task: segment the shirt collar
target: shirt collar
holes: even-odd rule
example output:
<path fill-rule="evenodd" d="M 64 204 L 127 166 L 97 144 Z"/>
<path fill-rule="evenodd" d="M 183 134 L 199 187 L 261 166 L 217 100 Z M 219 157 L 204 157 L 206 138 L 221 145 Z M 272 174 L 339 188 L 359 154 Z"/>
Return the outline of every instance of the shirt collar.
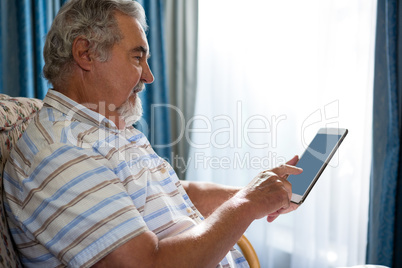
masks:
<path fill-rule="evenodd" d="M 83 105 L 78 103 L 59 92 L 51 89 L 49 89 L 44 99 L 44 103 L 65 114 L 69 120 L 74 119 L 79 121 L 85 123 L 96 126 L 104 126 L 104 127 L 117 132 L 120 132 L 116 126 L 114 122 L 108 119 L 104 116 L 88 108 Z"/>

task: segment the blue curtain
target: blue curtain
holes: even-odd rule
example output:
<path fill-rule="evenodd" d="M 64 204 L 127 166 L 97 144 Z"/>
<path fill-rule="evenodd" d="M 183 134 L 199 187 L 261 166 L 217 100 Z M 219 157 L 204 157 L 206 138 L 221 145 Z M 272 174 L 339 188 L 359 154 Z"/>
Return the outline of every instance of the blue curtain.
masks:
<path fill-rule="evenodd" d="M 398 82 L 402 75 L 402 55 L 401 31 L 402 13 L 398 0 L 378 0 L 375 58 L 374 91 L 373 116 L 373 149 L 369 215 L 367 258 L 367 263 L 383 265 L 391 267 L 402 267 L 402 238 L 401 234 L 402 224 L 402 210 L 401 147 L 401 111 L 402 83 Z"/>
<path fill-rule="evenodd" d="M 42 76 L 42 68 L 44 64 L 42 52 L 46 34 L 55 15 L 60 6 L 65 1 L 61 0 L 19 0 L 17 1 L 1 1 L 0 8 L 1 23 L 0 30 L 0 92 L 15 96 L 19 96 L 43 98 L 47 91 L 48 86 L 46 81 Z"/>
<path fill-rule="evenodd" d="M 156 152 L 162 157 L 171 161 L 171 147 L 169 144 L 171 140 L 170 129 L 170 121 L 168 105 L 169 101 L 165 57 L 163 32 L 164 34 L 163 25 L 164 18 L 163 15 L 163 0 L 137 0 L 144 7 L 149 27 L 147 34 L 151 56 L 149 60 L 149 64 L 155 78 L 154 82 L 146 86 L 146 90 L 139 94 L 143 103 L 144 113 L 144 117 L 145 122 L 141 120 L 136 127 L 146 134 Z"/>
<path fill-rule="evenodd" d="M 43 99 L 50 86 L 43 77 L 42 72 L 44 62 L 42 53 L 46 35 L 56 14 L 60 8 L 67 0 L 24 0 L 10 1 L 6 0 L 0 2 L 0 92 L 13 96 L 34 97 Z M 169 116 L 166 106 L 168 102 L 168 91 L 166 77 L 163 43 L 163 14 L 162 1 L 156 0 L 138 1 L 144 6 L 150 28 L 148 34 L 151 54 L 150 65 L 155 77 L 155 83 L 147 86 L 147 90 L 140 96 L 144 105 L 144 118 L 138 126 L 148 137 L 159 155 L 167 159 L 170 157 L 170 149 L 168 145 L 170 141 Z"/>

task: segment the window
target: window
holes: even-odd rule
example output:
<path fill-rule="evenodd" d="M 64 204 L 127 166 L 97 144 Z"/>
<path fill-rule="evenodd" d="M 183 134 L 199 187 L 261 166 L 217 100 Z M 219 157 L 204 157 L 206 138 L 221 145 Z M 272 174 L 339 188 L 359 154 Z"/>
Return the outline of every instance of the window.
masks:
<path fill-rule="evenodd" d="M 376 4 L 374 0 L 335 0 L 277 1 L 201 0 L 199 4 L 199 67 L 196 115 L 192 120 L 190 142 L 191 146 L 187 180 L 204 180 L 233 185 L 246 185 L 258 172 L 281 164 L 296 154 L 300 155 L 319 127 L 343 127 L 349 129 L 349 133 L 342 146 L 305 202 L 296 212 L 284 215 L 271 224 L 262 219 L 254 222 L 248 230 L 247 235 L 255 247 L 263 267 L 333 267 L 363 264 L 365 260 L 371 143 L 372 88 L 374 53 L 375 11 Z"/>

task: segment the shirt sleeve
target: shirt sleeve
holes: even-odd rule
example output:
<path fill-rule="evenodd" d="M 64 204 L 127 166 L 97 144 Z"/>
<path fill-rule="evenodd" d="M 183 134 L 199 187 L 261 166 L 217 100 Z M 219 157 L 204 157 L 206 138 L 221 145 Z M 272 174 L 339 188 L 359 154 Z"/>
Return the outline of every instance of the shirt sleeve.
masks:
<path fill-rule="evenodd" d="M 90 151 L 76 147 L 63 144 L 51 144 L 48 149 L 41 150 L 36 156 L 36 161 L 30 169 L 28 177 L 21 179 L 18 194 L 20 202 L 18 208 L 14 207 L 13 212 L 18 220 L 21 228 L 25 234 L 24 238 L 16 239 L 17 247 L 19 242 L 27 245 L 27 236 L 31 240 L 30 245 L 37 248 L 33 252 L 42 252 L 40 256 L 31 256 L 36 260 L 46 257 L 50 253 L 62 263 L 72 267 L 89 267 L 132 238 L 148 230 L 144 221 L 127 192 L 121 180 L 110 167 L 104 157 Z"/>

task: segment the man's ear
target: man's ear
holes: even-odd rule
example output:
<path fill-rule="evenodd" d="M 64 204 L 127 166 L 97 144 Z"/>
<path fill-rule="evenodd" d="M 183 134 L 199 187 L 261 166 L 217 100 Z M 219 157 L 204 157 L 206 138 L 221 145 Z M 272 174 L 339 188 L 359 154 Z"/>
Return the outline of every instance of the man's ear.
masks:
<path fill-rule="evenodd" d="M 74 41 L 72 47 L 72 53 L 74 60 L 80 68 L 81 68 L 86 71 L 90 71 L 92 67 L 93 63 L 93 59 L 91 54 L 90 51 L 90 45 L 88 40 L 81 36 L 78 36 Z"/>

